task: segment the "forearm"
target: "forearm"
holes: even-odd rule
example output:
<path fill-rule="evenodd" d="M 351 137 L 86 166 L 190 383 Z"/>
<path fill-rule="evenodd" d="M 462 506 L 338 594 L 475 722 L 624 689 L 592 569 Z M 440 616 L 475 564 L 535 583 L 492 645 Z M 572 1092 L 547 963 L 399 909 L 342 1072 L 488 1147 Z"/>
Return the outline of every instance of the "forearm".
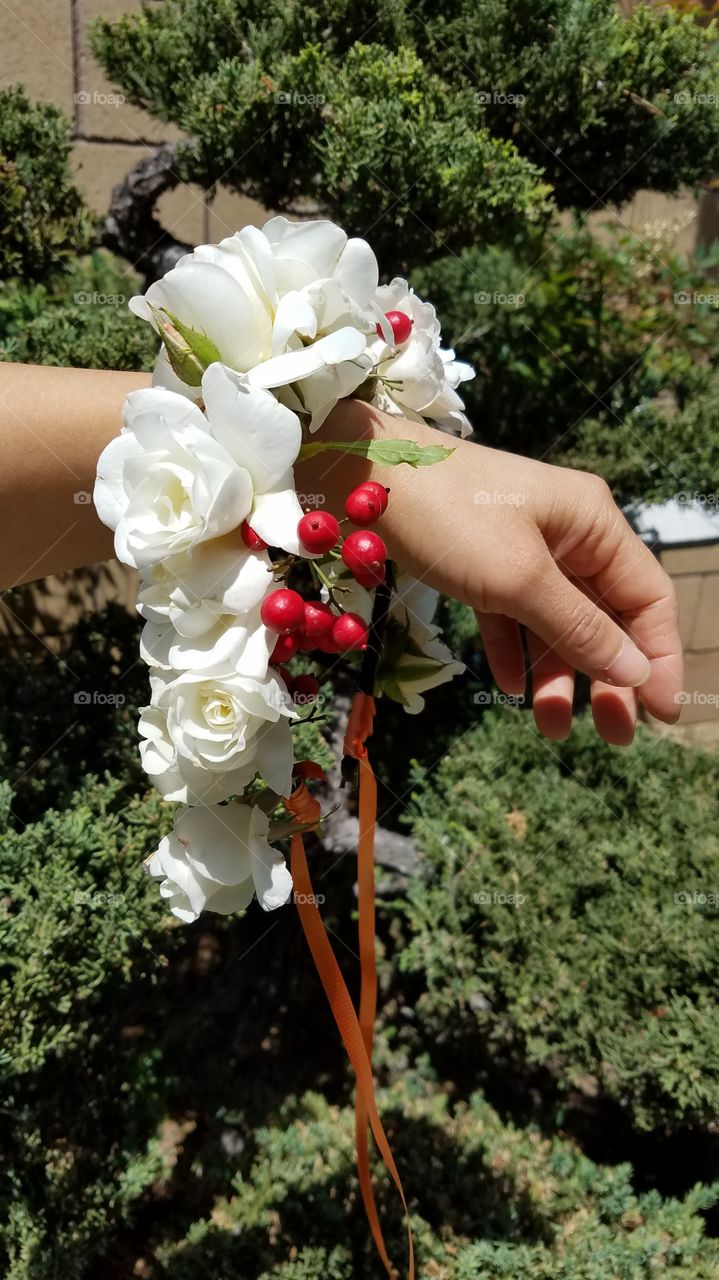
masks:
<path fill-rule="evenodd" d="M 73 369 L 0 363 L 0 497 L 3 535 L 0 539 L 0 589 L 110 558 L 113 554 L 113 533 L 100 522 L 90 499 L 98 457 L 106 444 L 121 429 L 123 401 L 129 392 L 151 384 L 150 374 Z M 392 548 L 408 524 L 400 496 L 406 485 L 399 474 L 409 468 L 379 469 L 359 458 L 327 453 L 296 467 L 297 490 L 308 498 L 307 505 L 325 505 L 341 514 L 344 498 L 351 488 L 372 474 L 397 491 L 383 532 Z M 420 439 L 437 435 L 426 427 L 393 418 L 357 401 L 346 401 L 336 407 L 322 431 L 330 439 L 409 437 Z"/>
<path fill-rule="evenodd" d="M 97 518 L 91 499 L 97 460 L 105 444 L 120 431 L 123 401 L 130 391 L 150 384 L 150 375 L 10 364 L 0 364 L 0 510 L 2 514 L 2 537 L 0 541 L 0 588 L 4 589 L 42 577 L 106 559 L 113 555 L 112 533 Z"/>

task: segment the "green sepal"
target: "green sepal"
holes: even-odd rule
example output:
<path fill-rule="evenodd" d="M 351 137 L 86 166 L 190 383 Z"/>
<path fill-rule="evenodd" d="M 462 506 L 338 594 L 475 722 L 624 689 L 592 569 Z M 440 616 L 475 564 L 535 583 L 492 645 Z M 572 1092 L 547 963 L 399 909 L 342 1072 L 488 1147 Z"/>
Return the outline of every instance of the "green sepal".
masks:
<path fill-rule="evenodd" d="M 173 372 L 186 384 L 193 387 L 200 387 L 204 372 L 209 365 L 222 359 L 219 350 L 207 335 L 188 326 L 165 308 L 156 308 L 149 304 L 165 345 Z"/>

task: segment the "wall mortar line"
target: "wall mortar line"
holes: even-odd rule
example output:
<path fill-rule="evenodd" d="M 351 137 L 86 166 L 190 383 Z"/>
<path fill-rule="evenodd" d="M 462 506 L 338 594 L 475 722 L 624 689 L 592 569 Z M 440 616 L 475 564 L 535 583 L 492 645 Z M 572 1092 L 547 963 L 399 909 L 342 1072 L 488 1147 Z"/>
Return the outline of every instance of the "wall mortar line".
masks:
<path fill-rule="evenodd" d="M 82 22 L 81 6 L 82 0 L 70 0 L 71 46 L 72 53 L 74 121 L 74 134 L 76 139 L 83 131 L 84 120 L 83 79 Z"/>

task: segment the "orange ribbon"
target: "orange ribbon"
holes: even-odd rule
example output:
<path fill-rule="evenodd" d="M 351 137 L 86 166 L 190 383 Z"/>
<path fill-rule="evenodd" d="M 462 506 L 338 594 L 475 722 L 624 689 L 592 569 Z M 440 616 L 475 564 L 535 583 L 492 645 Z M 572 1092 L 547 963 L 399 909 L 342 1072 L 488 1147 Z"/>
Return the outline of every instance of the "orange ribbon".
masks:
<path fill-rule="evenodd" d="M 407 1221 L 409 1280 L 414 1280 L 414 1250 L 408 1208 L 401 1180 L 377 1109 L 372 1068 L 373 1039 L 377 1000 L 377 978 L 375 948 L 374 836 L 376 822 L 377 798 L 376 780 L 366 751 L 365 740 L 371 733 L 375 708 L 373 697 L 358 692 L 354 699 L 345 738 L 344 753 L 358 760 L 359 774 L 358 921 L 361 978 L 359 1018 L 355 1009 L 328 939 L 314 896 L 301 833 L 295 834 L 291 842 L 291 868 L 302 927 L 356 1078 L 355 1121 L 358 1178 L 365 1209 L 376 1248 L 389 1277 L 397 1276 L 387 1253 L 372 1186 L 368 1137 L 370 1128 L 378 1149 L 399 1193 Z M 317 821 L 306 786 L 302 781 L 285 804 L 291 813 L 307 823 Z"/>

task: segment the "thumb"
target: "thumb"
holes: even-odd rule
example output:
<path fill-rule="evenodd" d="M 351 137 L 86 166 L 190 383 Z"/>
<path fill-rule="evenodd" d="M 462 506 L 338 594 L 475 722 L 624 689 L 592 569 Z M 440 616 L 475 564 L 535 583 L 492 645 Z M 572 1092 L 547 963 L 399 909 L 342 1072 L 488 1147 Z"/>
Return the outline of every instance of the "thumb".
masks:
<path fill-rule="evenodd" d="M 539 572 L 526 602 L 519 603 L 518 620 L 530 628 L 565 662 L 590 677 L 623 687 L 639 687 L 648 679 L 651 673 L 650 662 L 611 616 L 568 580 L 548 554 Z"/>

